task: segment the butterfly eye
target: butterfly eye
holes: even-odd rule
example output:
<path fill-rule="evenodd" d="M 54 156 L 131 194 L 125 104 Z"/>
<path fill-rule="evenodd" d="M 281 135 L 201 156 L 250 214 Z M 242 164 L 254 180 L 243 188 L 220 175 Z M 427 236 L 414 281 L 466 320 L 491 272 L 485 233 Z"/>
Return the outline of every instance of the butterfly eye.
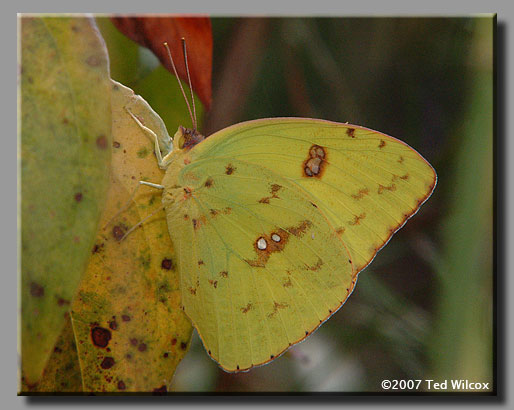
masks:
<path fill-rule="evenodd" d="M 265 250 L 267 247 L 267 243 L 265 239 L 261 237 L 261 238 L 258 239 L 257 244 L 258 249 L 263 250 Z"/>

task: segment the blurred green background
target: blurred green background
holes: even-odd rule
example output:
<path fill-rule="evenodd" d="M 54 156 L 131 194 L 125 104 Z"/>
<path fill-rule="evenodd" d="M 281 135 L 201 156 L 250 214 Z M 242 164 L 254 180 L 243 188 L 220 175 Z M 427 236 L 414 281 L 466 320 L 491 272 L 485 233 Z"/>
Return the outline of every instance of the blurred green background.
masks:
<path fill-rule="evenodd" d="M 315 117 L 365 126 L 402 139 L 424 156 L 436 169 L 439 180 L 433 196 L 377 256 L 372 264 L 360 274 L 357 288 L 346 304 L 313 335 L 270 364 L 242 374 L 226 374 L 206 355 L 196 334 L 190 351 L 181 364 L 169 389 L 177 391 L 307 391 L 382 392 L 380 382 L 384 379 L 432 379 L 436 381 L 455 379 L 492 383 L 493 371 L 493 175 L 492 171 L 493 121 L 493 16 L 461 18 L 213 18 L 214 53 L 212 110 L 201 118 L 201 130 L 206 136 L 226 126 L 249 119 L 282 116 Z M 139 92 L 163 118 L 172 136 L 179 124 L 191 125 L 175 80 L 148 51 L 121 36 L 106 18 L 96 19 L 109 47 L 112 77 Z"/>

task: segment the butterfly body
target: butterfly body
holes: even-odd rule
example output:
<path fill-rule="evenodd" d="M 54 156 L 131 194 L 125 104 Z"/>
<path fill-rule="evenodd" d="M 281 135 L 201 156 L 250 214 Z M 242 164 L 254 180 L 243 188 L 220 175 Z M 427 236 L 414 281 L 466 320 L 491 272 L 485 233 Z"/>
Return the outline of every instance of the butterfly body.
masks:
<path fill-rule="evenodd" d="M 167 156 L 169 165 L 162 183 L 164 187 L 163 202 L 166 209 L 169 232 L 177 252 L 183 308 L 197 329 L 209 355 L 226 371 L 242 371 L 270 361 L 313 332 L 344 303 L 354 288 L 358 273 L 369 264 L 377 252 L 431 194 L 437 181 L 434 170 L 420 155 L 401 141 L 366 128 L 320 120 L 297 118 L 275 118 L 245 122 L 222 130 L 203 141 L 198 135 L 190 145 L 184 128 L 179 128 L 174 140 L 175 150 Z"/>

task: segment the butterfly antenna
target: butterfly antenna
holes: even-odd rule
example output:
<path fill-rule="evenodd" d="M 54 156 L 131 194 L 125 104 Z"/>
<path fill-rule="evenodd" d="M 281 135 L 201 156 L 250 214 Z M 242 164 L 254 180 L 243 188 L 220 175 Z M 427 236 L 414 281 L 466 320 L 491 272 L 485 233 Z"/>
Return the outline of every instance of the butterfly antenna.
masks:
<path fill-rule="evenodd" d="M 162 43 L 166 49 L 174 71 L 182 93 L 188 108 L 189 112 L 193 125 L 193 126 L 196 130 L 196 123 L 192 113 L 190 105 L 185 93 L 182 85 L 175 65 L 173 59 L 167 42 Z M 188 76 L 189 78 L 189 74 L 188 72 Z M 186 66 L 187 68 L 187 63 Z M 193 103 L 194 105 L 194 100 Z"/>
<path fill-rule="evenodd" d="M 183 52 L 185 64 L 188 80 L 191 93 L 193 109 L 194 120 L 193 125 L 194 130 L 196 131 L 197 126 L 197 122 L 195 105 L 193 91 L 191 80 L 190 73 L 189 73 L 187 56 L 186 43 L 185 38 L 182 37 L 181 40 L 182 42 Z"/>

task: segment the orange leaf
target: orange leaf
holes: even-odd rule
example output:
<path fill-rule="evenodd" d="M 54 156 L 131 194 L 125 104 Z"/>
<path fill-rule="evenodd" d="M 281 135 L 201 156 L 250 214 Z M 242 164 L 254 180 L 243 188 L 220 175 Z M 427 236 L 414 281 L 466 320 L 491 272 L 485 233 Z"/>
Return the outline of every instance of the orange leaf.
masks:
<path fill-rule="evenodd" d="M 179 74 L 179 77 L 187 83 L 187 78 L 180 39 L 184 37 L 186 39 L 189 69 L 193 88 L 203 102 L 206 109 L 210 108 L 212 93 L 211 81 L 213 44 L 211 22 L 207 17 L 121 17 L 111 17 L 114 25 L 125 35 L 139 44 L 152 50 L 166 68 L 173 74 L 173 69 L 163 43 L 168 43 Z"/>

